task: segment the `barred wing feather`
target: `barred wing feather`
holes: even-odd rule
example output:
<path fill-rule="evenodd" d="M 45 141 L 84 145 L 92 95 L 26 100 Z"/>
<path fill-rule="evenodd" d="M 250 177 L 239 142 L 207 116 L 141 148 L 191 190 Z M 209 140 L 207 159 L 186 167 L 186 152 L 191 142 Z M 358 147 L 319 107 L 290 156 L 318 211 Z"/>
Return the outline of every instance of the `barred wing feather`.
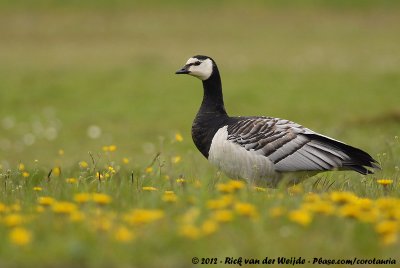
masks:
<path fill-rule="evenodd" d="M 306 171 L 320 171 L 336 169 L 351 169 L 363 174 L 374 173 L 370 168 L 379 168 L 376 161 L 368 154 L 361 150 L 345 144 L 341 142 L 319 134 L 313 131 L 291 121 L 268 117 L 249 117 L 247 118 L 236 118 L 237 122 L 228 126 L 228 140 L 239 145 L 252 152 L 263 155 L 269 159 L 274 165 L 276 171 L 281 172 Z"/>

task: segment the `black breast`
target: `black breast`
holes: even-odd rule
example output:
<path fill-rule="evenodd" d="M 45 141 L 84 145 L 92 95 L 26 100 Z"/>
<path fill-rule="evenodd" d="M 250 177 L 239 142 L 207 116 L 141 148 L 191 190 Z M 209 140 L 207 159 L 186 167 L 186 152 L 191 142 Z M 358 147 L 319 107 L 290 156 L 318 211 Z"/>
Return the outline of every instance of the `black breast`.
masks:
<path fill-rule="evenodd" d="M 226 114 L 208 113 L 198 113 L 193 122 L 192 127 L 192 138 L 196 146 L 201 153 L 208 159 L 209 152 L 213 137 L 218 130 L 229 123 L 229 118 Z"/>

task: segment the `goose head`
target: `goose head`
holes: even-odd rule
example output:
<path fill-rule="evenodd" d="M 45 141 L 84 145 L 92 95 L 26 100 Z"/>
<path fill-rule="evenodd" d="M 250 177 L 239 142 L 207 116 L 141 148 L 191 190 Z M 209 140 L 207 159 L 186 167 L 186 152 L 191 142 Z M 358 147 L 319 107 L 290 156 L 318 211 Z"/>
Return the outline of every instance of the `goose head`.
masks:
<path fill-rule="evenodd" d="M 198 78 L 203 81 L 204 81 L 210 78 L 213 73 L 215 68 L 216 68 L 216 65 L 213 59 L 207 56 L 198 55 L 190 58 L 182 68 L 175 72 L 177 74 L 188 74 Z"/>

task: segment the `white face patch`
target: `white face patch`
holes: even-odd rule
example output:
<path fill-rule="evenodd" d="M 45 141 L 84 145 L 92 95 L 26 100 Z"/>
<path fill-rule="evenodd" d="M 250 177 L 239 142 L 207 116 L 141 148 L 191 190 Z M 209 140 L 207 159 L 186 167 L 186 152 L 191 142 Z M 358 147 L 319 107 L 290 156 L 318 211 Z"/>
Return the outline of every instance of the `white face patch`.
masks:
<path fill-rule="evenodd" d="M 211 60 L 210 59 L 200 60 L 196 58 L 190 58 L 187 62 L 186 64 L 192 64 L 197 62 L 201 62 L 200 63 L 199 65 L 191 65 L 188 70 L 190 75 L 194 76 L 202 80 L 206 80 L 211 76 L 213 69 L 213 64 Z"/>

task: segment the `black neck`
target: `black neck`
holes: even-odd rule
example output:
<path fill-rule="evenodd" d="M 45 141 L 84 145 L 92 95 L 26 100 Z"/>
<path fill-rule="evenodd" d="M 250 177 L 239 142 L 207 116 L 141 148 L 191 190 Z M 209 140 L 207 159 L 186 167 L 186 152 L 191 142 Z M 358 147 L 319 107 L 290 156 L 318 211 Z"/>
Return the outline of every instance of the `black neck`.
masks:
<path fill-rule="evenodd" d="M 224 124 L 229 118 L 225 110 L 224 106 L 221 81 L 218 69 L 214 66 L 214 70 L 210 78 L 204 81 L 203 82 L 204 94 L 202 104 L 194 120 L 192 127 L 192 137 L 195 144 L 202 154 L 208 159 L 208 155 L 212 140 L 215 134 Z"/>
<path fill-rule="evenodd" d="M 203 81 L 203 85 L 204 93 L 203 100 L 199 112 L 204 113 L 209 113 L 223 115 L 227 115 L 224 105 L 222 90 L 222 85 L 220 75 L 218 70 L 215 66 L 213 72 L 209 79 Z"/>

